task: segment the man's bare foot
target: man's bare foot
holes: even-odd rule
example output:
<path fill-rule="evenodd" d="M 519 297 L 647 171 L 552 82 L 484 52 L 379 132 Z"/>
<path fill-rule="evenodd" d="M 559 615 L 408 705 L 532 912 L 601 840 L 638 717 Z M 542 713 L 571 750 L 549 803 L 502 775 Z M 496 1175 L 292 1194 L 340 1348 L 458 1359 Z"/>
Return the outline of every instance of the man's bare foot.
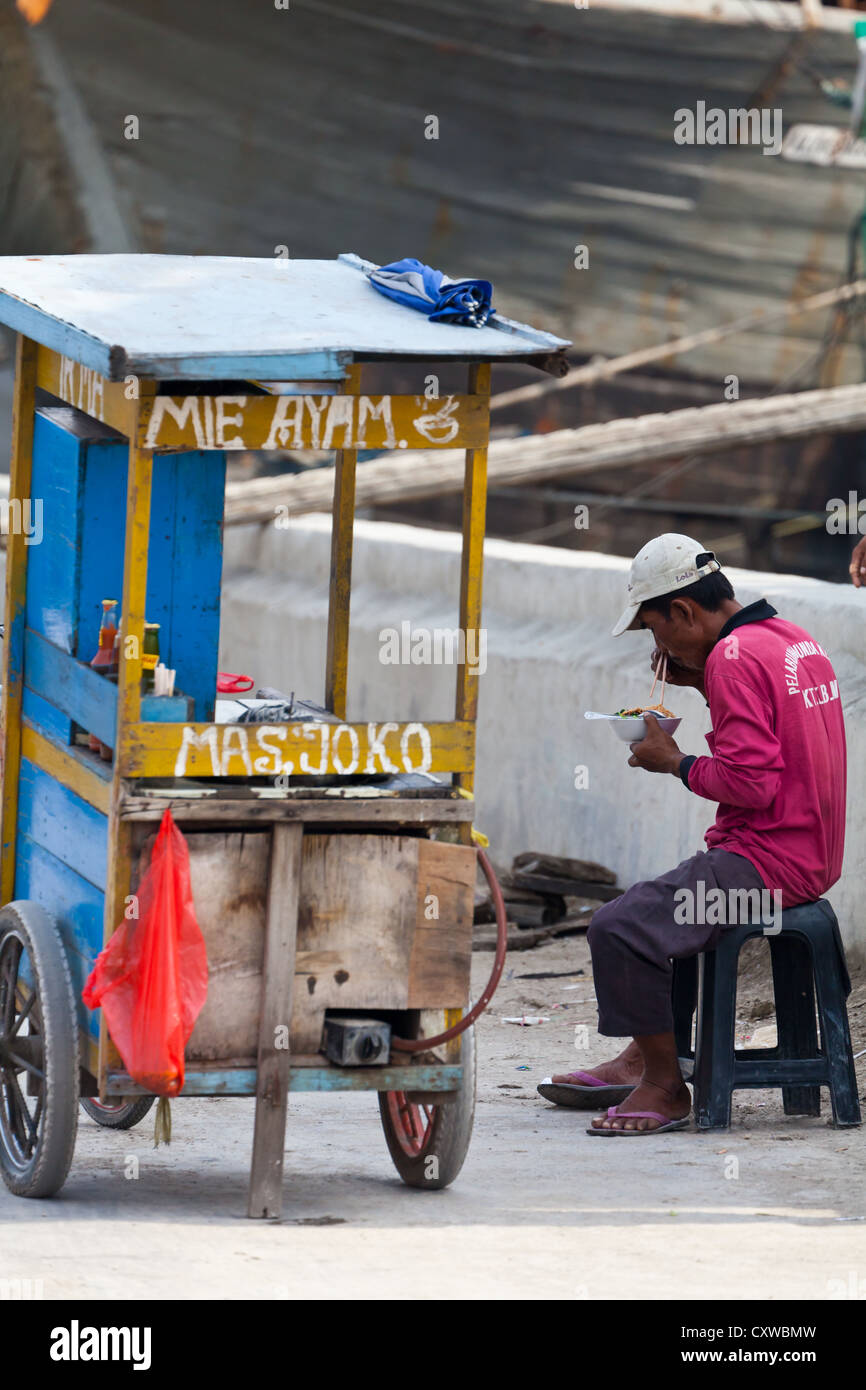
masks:
<path fill-rule="evenodd" d="M 630 1094 L 617 1108 L 617 1114 L 611 1118 L 605 1116 L 592 1121 L 592 1128 L 597 1129 L 652 1130 L 662 1127 L 658 1121 L 646 1118 L 628 1119 L 629 1112 L 640 1111 L 652 1111 L 664 1116 L 667 1122 L 686 1118 L 691 1110 L 691 1096 L 684 1082 L 674 1083 L 668 1087 L 643 1079 Z"/>
<path fill-rule="evenodd" d="M 608 1085 L 637 1086 L 643 1076 L 644 1064 L 641 1052 L 635 1043 L 631 1042 L 619 1056 L 608 1062 L 579 1068 Z M 551 1078 L 552 1082 L 566 1085 L 573 1084 L 574 1072 L 557 1074 Z"/>

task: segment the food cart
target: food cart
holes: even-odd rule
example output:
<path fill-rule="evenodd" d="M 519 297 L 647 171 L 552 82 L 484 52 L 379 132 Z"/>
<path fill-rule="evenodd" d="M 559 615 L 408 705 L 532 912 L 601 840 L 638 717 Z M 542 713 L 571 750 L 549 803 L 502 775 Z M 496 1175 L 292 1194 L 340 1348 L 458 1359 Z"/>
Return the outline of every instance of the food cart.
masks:
<path fill-rule="evenodd" d="M 288 1092 L 373 1089 L 394 1164 L 410 1186 L 442 1188 L 459 1172 L 471 1134 L 475 1079 L 471 1021 L 491 995 L 504 953 L 504 916 L 491 986 L 468 1008 L 476 851 L 471 836 L 477 677 L 459 665 L 453 719 L 403 722 L 391 711 L 374 721 L 348 721 L 347 678 L 355 479 L 358 450 L 462 448 L 466 459 L 458 626 L 465 634 L 480 627 L 491 362 L 509 359 L 564 373 L 564 341 L 494 315 L 482 329 L 438 323 L 376 294 L 358 257 L 304 261 L 139 255 L 0 257 L 0 319 L 18 333 L 6 575 L 0 943 L 0 1163 L 7 1186 L 20 1195 L 47 1196 L 61 1188 L 73 1155 L 79 1100 L 102 1125 L 127 1128 L 152 1104 L 127 1075 L 100 1011 L 88 1012 L 80 995 L 96 957 L 129 910 L 156 828 L 168 807 L 187 841 L 196 914 L 208 949 L 208 996 L 186 1048 L 183 1096 L 256 1096 L 249 1215 L 279 1216 Z M 239 721 L 217 696 L 223 502 L 227 451 L 283 448 L 337 451 L 323 711 L 267 725 Z M 120 596 L 119 659 L 114 681 L 92 667 L 102 601 Z M 365 363 L 416 363 L 415 395 L 365 395 Z M 177 673 L 174 694 L 142 693 L 145 624 L 159 623 L 160 659 Z M 432 398 L 420 364 L 466 362 L 466 393 Z"/>

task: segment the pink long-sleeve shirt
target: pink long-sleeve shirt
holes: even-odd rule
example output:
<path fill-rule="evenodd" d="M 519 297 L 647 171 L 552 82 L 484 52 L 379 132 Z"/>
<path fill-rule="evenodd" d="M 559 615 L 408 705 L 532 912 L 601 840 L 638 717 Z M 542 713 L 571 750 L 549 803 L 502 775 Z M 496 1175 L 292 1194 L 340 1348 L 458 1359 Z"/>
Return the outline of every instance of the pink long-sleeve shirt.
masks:
<path fill-rule="evenodd" d="M 781 889 L 783 907 L 819 898 L 840 876 L 844 845 L 846 786 L 846 744 L 838 681 L 824 649 L 801 628 L 778 617 L 772 607 L 763 600 L 740 611 L 725 626 L 705 665 L 705 685 L 713 727 L 707 738 L 711 755 L 685 759 L 680 769 L 682 780 L 696 794 L 719 803 L 716 820 L 705 836 L 708 848 L 719 848 L 742 855 L 754 865 L 770 890 Z"/>

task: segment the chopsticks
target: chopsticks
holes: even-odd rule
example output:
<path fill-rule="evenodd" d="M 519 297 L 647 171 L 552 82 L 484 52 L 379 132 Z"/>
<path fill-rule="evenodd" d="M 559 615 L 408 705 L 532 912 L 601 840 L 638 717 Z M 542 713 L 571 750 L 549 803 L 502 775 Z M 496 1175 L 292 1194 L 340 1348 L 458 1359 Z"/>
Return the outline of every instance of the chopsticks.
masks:
<path fill-rule="evenodd" d="M 158 696 L 169 696 L 173 694 L 176 674 L 175 669 L 169 669 L 162 663 L 158 663 L 154 671 L 154 684 L 153 693 Z"/>
<path fill-rule="evenodd" d="M 664 698 L 667 675 L 667 654 L 663 653 L 660 660 L 657 664 L 654 678 L 650 694 L 651 701 L 660 675 L 661 673 L 661 694 L 656 708 L 664 706 Z"/>

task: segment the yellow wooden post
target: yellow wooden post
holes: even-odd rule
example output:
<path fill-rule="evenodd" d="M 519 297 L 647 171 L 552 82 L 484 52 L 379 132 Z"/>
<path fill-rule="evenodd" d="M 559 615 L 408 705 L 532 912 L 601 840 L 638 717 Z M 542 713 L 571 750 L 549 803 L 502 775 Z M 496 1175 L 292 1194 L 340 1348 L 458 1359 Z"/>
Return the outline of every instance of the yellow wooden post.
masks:
<path fill-rule="evenodd" d="M 344 449 L 337 452 L 333 507 L 325 691 L 325 706 L 341 719 L 345 718 L 346 706 L 352 560 L 357 449 Z M 360 392 L 361 368 L 356 366 L 349 369 L 343 387 L 343 394 L 356 395 Z"/>
<path fill-rule="evenodd" d="M 483 547 L 486 517 L 487 451 L 486 447 L 466 450 L 463 506 L 461 574 L 459 609 L 459 623 L 464 639 L 464 659 L 467 650 L 470 630 L 475 632 L 477 645 L 481 621 L 483 566 Z M 457 669 L 456 716 L 457 721 L 470 721 L 473 725 L 473 746 L 471 771 L 455 776 L 456 785 L 472 793 L 474 785 L 474 722 L 476 718 L 478 699 L 478 676 L 470 671 L 466 659 Z M 489 398 L 491 371 L 489 362 L 471 365 L 469 375 L 469 393 Z M 460 832 L 462 841 L 470 843 L 471 827 L 465 823 Z"/>
<path fill-rule="evenodd" d="M 17 343 L 9 499 L 11 515 L 15 524 L 9 527 L 6 564 L 5 629 L 2 656 L 3 711 L 2 734 L 3 781 L 2 786 L 2 854 L 0 858 L 0 899 L 4 904 L 12 898 L 14 890 L 16 829 L 20 764 L 27 550 L 23 524 L 23 503 L 31 498 L 32 454 L 34 422 L 37 343 L 19 334 Z"/>
<path fill-rule="evenodd" d="M 140 689 L 144 630 L 153 453 L 142 445 L 150 414 L 155 383 L 140 383 L 141 396 L 134 411 L 134 420 L 129 442 L 129 453 L 116 737 L 114 753 L 114 770 L 109 811 L 106 884 L 103 939 L 106 943 L 122 920 L 131 883 L 132 825 L 119 819 L 122 793 L 122 773 L 131 731 L 140 721 Z M 99 1060 L 99 1090 L 104 1100 L 108 1067 L 118 1064 L 119 1058 L 109 1037 L 103 1012 L 100 1018 Z"/>
<path fill-rule="evenodd" d="M 132 434 L 130 438 L 123 584 L 117 739 L 118 747 L 123 751 L 124 739 L 130 725 L 138 724 L 140 715 L 140 689 L 145 618 L 145 607 L 153 452 L 141 446 L 151 404 L 150 400 L 139 401 Z"/>

